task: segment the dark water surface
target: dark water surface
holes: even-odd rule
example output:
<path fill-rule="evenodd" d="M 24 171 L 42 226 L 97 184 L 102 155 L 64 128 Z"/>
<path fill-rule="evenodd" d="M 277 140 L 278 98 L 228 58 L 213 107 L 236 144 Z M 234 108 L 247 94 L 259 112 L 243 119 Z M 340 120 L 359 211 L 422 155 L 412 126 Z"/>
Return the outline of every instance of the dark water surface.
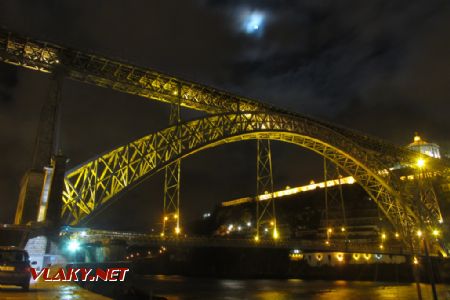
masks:
<path fill-rule="evenodd" d="M 417 292 L 415 284 L 351 281 L 331 281 L 288 279 L 283 280 L 271 279 L 225 279 L 197 278 L 178 276 L 155 275 L 142 277 L 136 284 L 145 291 L 153 291 L 154 295 L 163 296 L 171 300 L 181 300 L 206 299 L 210 300 L 223 299 L 231 300 L 244 299 L 266 300 L 273 299 L 287 300 L 296 299 L 319 299 L 332 300 L 341 299 L 386 300 L 390 299 L 403 300 L 417 299 Z M 445 299 L 450 299 L 450 285 L 439 284 L 437 287 L 440 300 Z M 421 284 L 423 299 L 432 299 L 430 284 Z"/>

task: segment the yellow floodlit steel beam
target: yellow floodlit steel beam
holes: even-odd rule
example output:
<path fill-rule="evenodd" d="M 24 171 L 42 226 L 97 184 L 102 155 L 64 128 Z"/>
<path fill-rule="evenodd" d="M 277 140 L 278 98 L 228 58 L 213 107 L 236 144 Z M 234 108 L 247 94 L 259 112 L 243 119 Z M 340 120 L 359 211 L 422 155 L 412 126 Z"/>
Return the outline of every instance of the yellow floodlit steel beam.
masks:
<path fill-rule="evenodd" d="M 59 68 L 67 78 L 85 83 L 107 88 L 149 99 L 175 104 L 180 101 L 180 106 L 211 113 L 270 111 L 276 113 L 283 113 L 303 118 L 327 127 L 351 139 L 360 146 L 380 153 L 384 160 L 389 159 L 392 166 L 405 156 L 410 156 L 413 152 L 359 132 L 320 120 L 301 115 L 252 99 L 239 96 L 197 83 L 171 76 L 152 69 L 134 65 L 128 62 L 66 47 L 52 43 L 38 40 L 0 29 L 0 61 L 10 64 L 46 73 L 53 73 Z"/>

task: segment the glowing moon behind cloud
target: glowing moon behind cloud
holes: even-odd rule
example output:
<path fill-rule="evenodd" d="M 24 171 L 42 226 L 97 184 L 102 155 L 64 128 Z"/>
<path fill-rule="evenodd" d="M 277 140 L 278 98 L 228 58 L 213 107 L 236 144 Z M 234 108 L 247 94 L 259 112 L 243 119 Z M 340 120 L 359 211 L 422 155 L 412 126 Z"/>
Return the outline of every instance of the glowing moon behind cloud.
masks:
<path fill-rule="evenodd" d="M 259 11 L 244 11 L 241 15 L 241 29 L 247 34 L 261 34 L 261 33 L 263 29 L 266 17 L 264 12 Z"/>

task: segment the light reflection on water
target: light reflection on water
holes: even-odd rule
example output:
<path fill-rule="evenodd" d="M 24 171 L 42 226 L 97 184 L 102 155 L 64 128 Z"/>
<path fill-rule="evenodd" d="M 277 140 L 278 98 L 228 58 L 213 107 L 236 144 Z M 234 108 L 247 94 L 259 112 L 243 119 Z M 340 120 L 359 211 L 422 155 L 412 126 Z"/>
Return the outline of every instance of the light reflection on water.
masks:
<path fill-rule="evenodd" d="M 287 300 L 303 299 L 308 300 L 333 300 L 337 299 L 360 300 L 406 300 L 417 299 L 416 285 L 412 283 L 402 284 L 393 283 L 350 281 L 331 281 L 291 279 L 283 280 L 262 280 L 250 279 L 242 280 L 228 279 L 194 278 L 179 276 L 168 276 L 158 275 L 156 276 L 148 276 L 138 281 L 138 286 L 148 291 L 153 291 L 154 295 L 163 296 L 170 300 L 192 300 L 203 299 L 216 300 L 220 299 L 233 300 L 247 299 L 252 300 L 270 300 L 274 299 Z M 450 299 L 450 285 L 438 284 L 439 299 Z M 421 284 L 423 299 L 432 299 L 431 289 L 429 285 Z"/>

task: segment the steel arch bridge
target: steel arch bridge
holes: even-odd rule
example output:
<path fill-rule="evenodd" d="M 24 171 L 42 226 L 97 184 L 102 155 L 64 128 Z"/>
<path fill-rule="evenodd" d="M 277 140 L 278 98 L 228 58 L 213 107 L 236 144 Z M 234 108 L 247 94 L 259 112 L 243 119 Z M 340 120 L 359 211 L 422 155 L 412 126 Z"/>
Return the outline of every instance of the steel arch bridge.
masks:
<path fill-rule="evenodd" d="M 0 29 L 0 61 L 33 70 L 55 75 L 55 81 L 66 78 L 115 90 L 148 99 L 165 102 L 173 106 L 195 109 L 210 114 L 200 119 L 175 125 L 132 142 L 97 157 L 66 173 L 64 180 L 63 203 L 63 215 L 74 224 L 93 214 L 110 203 L 127 190 L 152 174 L 182 158 L 207 148 L 226 143 L 250 139 L 265 140 L 277 140 L 295 144 L 312 150 L 330 160 L 354 178 L 374 200 L 396 229 L 407 240 L 424 220 L 431 229 L 441 218 L 438 202 L 421 203 L 390 170 L 391 166 L 415 164 L 418 154 L 355 131 L 275 107 L 252 99 L 241 97 L 206 86 L 181 79 L 150 69 L 98 55 L 28 38 Z M 43 168 L 48 165 L 51 152 L 52 132 L 48 129 L 41 139 L 43 145 L 35 167 Z M 56 118 L 52 113 L 58 105 L 58 93 L 54 92 L 48 102 L 47 115 Z M 424 206 L 419 217 L 416 212 L 418 206 Z"/>
<path fill-rule="evenodd" d="M 235 113 L 212 115 L 170 127 L 114 149 L 67 172 L 63 194 L 63 215 L 71 220 L 71 224 L 76 224 L 113 200 L 128 189 L 159 170 L 179 159 L 208 148 L 227 143 L 253 139 L 271 139 L 294 144 L 309 149 L 330 160 L 355 179 L 378 205 L 397 231 L 406 236 L 416 229 L 419 218 L 410 207 L 411 195 L 402 191 L 400 181 L 389 172 L 389 157 L 383 161 L 378 154 L 362 147 L 348 138 L 330 128 L 309 119 L 281 114 L 262 112 Z M 431 220 L 438 220 L 437 212 L 427 211 Z M 402 163 L 413 164 L 416 158 L 412 155 Z"/>

